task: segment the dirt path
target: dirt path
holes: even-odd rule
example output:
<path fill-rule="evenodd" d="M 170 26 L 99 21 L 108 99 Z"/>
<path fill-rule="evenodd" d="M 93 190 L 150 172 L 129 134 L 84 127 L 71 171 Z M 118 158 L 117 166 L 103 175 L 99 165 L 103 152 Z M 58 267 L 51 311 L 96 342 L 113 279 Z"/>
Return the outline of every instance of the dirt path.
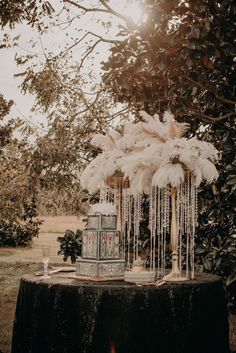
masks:
<path fill-rule="evenodd" d="M 12 263 L 17 262 L 22 262 L 26 263 L 33 262 L 41 262 L 41 249 L 42 245 L 50 245 L 50 262 L 57 263 L 63 262 L 63 257 L 57 255 L 59 248 L 59 243 L 56 238 L 63 235 L 66 229 L 69 229 L 73 231 L 77 230 L 79 228 L 83 228 L 83 222 L 75 216 L 57 216 L 55 217 L 41 217 L 44 221 L 41 227 L 39 237 L 34 239 L 32 246 L 27 248 L 0 248 L 0 262 Z"/>

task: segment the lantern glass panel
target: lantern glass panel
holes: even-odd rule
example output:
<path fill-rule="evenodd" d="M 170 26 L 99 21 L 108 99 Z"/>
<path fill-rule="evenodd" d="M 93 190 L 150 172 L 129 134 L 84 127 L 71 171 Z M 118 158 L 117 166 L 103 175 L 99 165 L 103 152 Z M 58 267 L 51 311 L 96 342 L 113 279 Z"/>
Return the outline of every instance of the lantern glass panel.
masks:
<path fill-rule="evenodd" d="M 106 216 L 108 215 L 102 215 L 101 222 L 101 228 L 104 229 L 114 229 L 115 231 L 116 227 L 116 216 L 112 215 Z"/>
<path fill-rule="evenodd" d="M 98 229 L 99 229 L 99 219 L 100 219 L 99 215 L 89 215 L 88 217 L 88 221 L 87 228 L 90 230 L 95 229 L 93 230 Z"/>
<path fill-rule="evenodd" d="M 98 232 L 94 231 L 83 231 L 82 242 L 82 256 L 83 258 L 87 258 L 96 259 L 97 257 L 97 244 Z"/>

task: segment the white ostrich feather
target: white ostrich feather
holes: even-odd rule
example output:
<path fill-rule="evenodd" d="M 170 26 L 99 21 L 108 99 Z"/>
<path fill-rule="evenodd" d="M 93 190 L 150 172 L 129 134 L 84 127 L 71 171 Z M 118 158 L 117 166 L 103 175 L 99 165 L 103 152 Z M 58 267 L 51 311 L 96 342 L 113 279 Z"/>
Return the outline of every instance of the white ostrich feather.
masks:
<path fill-rule="evenodd" d="M 114 130 L 109 132 L 105 135 L 99 134 L 94 135 L 94 136 L 91 141 L 91 144 L 98 147 L 102 148 L 105 151 L 110 149 L 110 148 L 114 149 L 116 145 L 117 139 L 118 141 L 121 137 L 121 134 L 118 132 Z"/>
<path fill-rule="evenodd" d="M 155 167 L 155 169 L 159 168 L 161 163 L 161 159 L 163 148 L 163 144 L 153 144 L 149 146 L 147 146 L 141 153 L 140 151 L 140 155 L 139 159 L 141 163 L 147 167 Z"/>
<path fill-rule="evenodd" d="M 111 146 L 111 142 L 105 135 L 99 134 L 95 134 L 97 135 L 94 135 L 91 141 L 91 144 L 97 147 L 99 147 L 103 149 L 108 148 Z"/>
<path fill-rule="evenodd" d="M 124 149 L 122 150 L 127 149 L 128 153 L 131 150 L 136 149 L 140 149 L 152 144 L 156 143 L 157 140 L 155 135 L 151 135 L 147 133 L 143 127 L 144 123 L 138 122 L 140 123 L 134 124 L 126 124 L 124 130 L 124 134 L 122 138 L 118 141 L 118 144 L 119 148 Z"/>
<path fill-rule="evenodd" d="M 184 171 L 180 164 L 166 164 L 158 169 L 155 173 L 152 180 L 152 185 L 161 188 L 166 187 L 169 183 L 172 187 L 176 187 L 180 185 L 184 180 Z"/>
<path fill-rule="evenodd" d="M 152 185 L 154 186 L 158 186 L 160 188 L 164 188 L 168 183 L 168 175 L 166 171 L 166 167 L 165 169 L 164 167 L 159 169 L 154 173 L 152 180 Z"/>
<path fill-rule="evenodd" d="M 141 192 L 147 193 L 150 191 L 150 187 L 152 183 L 152 178 L 155 171 L 155 169 L 153 168 L 145 168 L 144 170 L 140 171 L 137 183 L 137 189 L 139 193 L 143 193 Z"/>
<path fill-rule="evenodd" d="M 164 113 L 163 123 L 159 120 L 159 115 L 155 114 L 153 118 L 145 112 L 140 113 L 146 122 L 142 124 L 144 131 L 151 136 L 156 138 L 160 143 L 164 143 L 165 142 L 170 138 L 174 139 L 175 138 L 179 138 L 183 136 L 189 128 L 189 124 L 176 122 L 174 119 L 174 116 L 168 111 Z"/>
<path fill-rule="evenodd" d="M 115 171 L 119 169 L 118 159 L 122 156 L 122 151 L 116 150 L 112 150 L 111 153 L 104 152 L 96 157 L 84 170 L 80 178 L 81 183 L 82 187 L 87 189 L 91 192 L 94 192 L 101 187 L 103 183 L 109 176 L 113 175 Z"/>
<path fill-rule="evenodd" d="M 165 112 L 162 123 L 156 113 L 153 117 L 142 111 L 140 114 L 144 121 L 137 123 L 126 123 L 123 127 L 122 134 L 114 130 L 109 131 L 106 135 L 96 134 L 91 143 L 101 148 L 104 151 L 94 159 L 85 169 L 81 176 L 81 184 L 91 192 L 93 192 L 102 186 L 108 177 L 112 175 L 118 170 L 123 172 L 126 177 L 129 177 L 132 193 L 143 192 L 147 192 L 150 188 L 150 184 L 162 188 L 169 184 L 174 188 L 184 181 L 184 169 L 191 171 L 195 175 L 196 185 L 198 186 L 204 178 L 209 184 L 219 176 L 213 162 L 218 160 L 218 153 L 212 144 L 193 138 L 189 139 L 182 137 L 188 128 L 188 124 L 175 122 L 173 115 L 169 112 Z"/>
<path fill-rule="evenodd" d="M 180 138 L 186 133 L 189 128 L 189 124 L 185 123 L 180 123 L 175 121 L 171 121 L 169 125 L 169 137 L 172 138 Z"/>
<path fill-rule="evenodd" d="M 178 163 L 176 164 L 172 164 L 170 169 L 169 178 L 169 183 L 172 187 L 176 187 L 180 185 L 180 184 L 184 182 L 184 178 L 185 178 L 183 167 Z"/>
<path fill-rule="evenodd" d="M 194 168 L 196 163 L 194 159 L 193 160 L 193 156 L 190 155 L 185 153 L 185 149 L 183 149 L 179 155 L 179 161 L 183 163 L 187 170 L 192 171 Z"/>
<path fill-rule="evenodd" d="M 130 170 L 130 168 L 141 166 L 149 167 L 153 165 L 158 161 L 160 157 L 159 149 L 156 145 L 152 145 L 145 148 L 140 151 L 135 151 L 131 153 L 125 154 L 123 158 L 122 159 L 121 164 L 122 170 Z"/>
<path fill-rule="evenodd" d="M 200 147 L 201 153 L 201 157 L 212 160 L 214 162 L 218 161 L 219 158 L 217 149 L 211 144 L 207 142 L 203 141 L 200 141 L 196 139 Z"/>
<path fill-rule="evenodd" d="M 155 114 L 153 117 L 146 113 L 147 112 L 142 111 L 141 113 L 140 111 L 141 116 L 144 118 L 145 122 L 146 123 L 141 123 L 141 125 L 148 135 L 150 135 L 159 139 L 160 139 L 160 142 L 165 142 L 168 137 L 168 128 L 167 124 L 161 122 L 158 114 Z"/>
<path fill-rule="evenodd" d="M 91 163 L 87 165 L 87 166 L 84 170 L 80 177 L 80 181 L 81 185 L 83 188 L 87 188 L 87 185 L 90 179 L 93 178 L 94 174 L 96 171 L 96 159 L 94 159 Z"/>
<path fill-rule="evenodd" d="M 142 110 L 142 111 L 139 112 L 139 113 L 143 119 L 144 121 L 148 123 L 151 117 L 149 114 Z M 159 115 L 158 114 L 154 114 L 156 115 L 158 120 L 159 120 Z"/>
<path fill-rule="evenodd" d="M 199 168 L 201 171 L 203 178 L 209 183 L 211 183 L 219 177 L 217 176 L 219 176 L 215 166 L 214 165 L 214 164 L 207 159 L 201 158 L 201 156 L 198 160 L 197 164 Z"/>
<path fill-rule="evenodd" d="M 200 169 L 196 164 L 195 166 L 192 172 L 193 172 L 193 174 L 195 177 L 195 181 L 196 187 L 199 187 L 200 183 L 201 185 L 202 179 L 202 174 Z"/>
<path fill-rule="evenodd" d="M 169 123 L 173 121 L 174 121 L 174 115 L 169 111 L 165 111 L 163 116 L 163 120 L 165 123 Z"/>
<path fill-rule="evenodd" d="M 129 180 L 131 181 L 131 187 L 132 185 L 131 193 L 134 194 L 145 192 L 147 192 L 148 193 L 150 189 L 152 178 L 152 176 L 154 172 L 154 170 L 150 168 L 146 168 L 142 166 L 142 168 L 140 165 L 140 167 L 136 169 L 136 171 L 129 176 Z"/>
<path fill-rule="evenodd" d="M 156 140 L 156 143 L 163 143 L 167 140 L 168 136 L 168 126 L 159 121 L 159 116 L 157 119 L 157 115 L 155 119 L 150 116 L 149 120 L 145 123 L 141 123 L 141 128 L 142 126 L 143 131 L 147 136 L 149 139 L 152 138 Z"/>

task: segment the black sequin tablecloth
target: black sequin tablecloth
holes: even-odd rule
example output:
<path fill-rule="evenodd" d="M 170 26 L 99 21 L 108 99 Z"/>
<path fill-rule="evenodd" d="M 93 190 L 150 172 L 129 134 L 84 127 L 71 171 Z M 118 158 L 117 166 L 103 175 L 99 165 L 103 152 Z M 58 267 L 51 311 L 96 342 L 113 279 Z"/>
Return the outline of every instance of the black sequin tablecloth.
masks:
<path fill-rule="evenodd" d="M 228 332 L 228 326 L 225 296 L 221 279 L 216 276 L 201 274 L 193 281 L 180 284 L 165 284 L 159 287 L 151 286 L 145 286 L 141 287 L 123 282 L 88 282 L 56 277 L 46 280 L 40 281 L 34 275 L 25 275 L 21 281 L 17 302 L 13 334 L 12 353 L 229 353 Z"/>

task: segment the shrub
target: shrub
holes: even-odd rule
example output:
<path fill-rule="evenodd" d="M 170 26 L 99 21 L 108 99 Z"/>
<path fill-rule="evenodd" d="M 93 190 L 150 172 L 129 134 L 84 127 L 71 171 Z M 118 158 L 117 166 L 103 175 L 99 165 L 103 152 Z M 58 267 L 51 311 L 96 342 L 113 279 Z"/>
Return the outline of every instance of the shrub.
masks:
<path fill-rule="evenodd" d="M 64 236 L 60 237 L 57 238 L 57 242 L 58 240 L 60 244 L 60 249 L 58 252 L 59 255 L 63 255 L 63 260 L 66 261 L 70 257 L 72 263 L 75 263 L 77 257 L 81 255 L 82 239 L 82 230 L 78 229 L 74 234 L 74 232 L 70 230 L 66 230 Z"/>
<path fill-rule="evenodd" d="M 29 245 L 34 237 L 38 235 L 40 221 L 36 220 L 35 222 L 31 220 L 24 224 L 7 223 L 9 222 L 2 221 L 0 225 L 0 247 L 4 247 L 11 246 L 11 247 L 24 246 Z"/>

